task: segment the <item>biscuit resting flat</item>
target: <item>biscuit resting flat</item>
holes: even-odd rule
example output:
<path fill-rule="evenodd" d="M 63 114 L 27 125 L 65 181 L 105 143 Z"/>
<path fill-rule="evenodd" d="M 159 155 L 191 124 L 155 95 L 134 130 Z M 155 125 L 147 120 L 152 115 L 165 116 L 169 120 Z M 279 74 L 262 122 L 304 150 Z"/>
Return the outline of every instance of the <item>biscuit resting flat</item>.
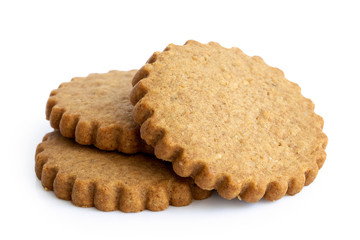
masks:
<path fill-rule="evenodd" d="M 133 88 L 130 99 L 134 107 L 134 120 L 141 125 L 140 134 L 147 143 L 155 148 L 155 154 L 158 158 L 172 162 L 174 171 L 181 176 L 194 178 L 197 185 L 203 189 L 216 189 L 222 197 L 229 199 L 237 197 L 249 202 L 256 202 L 263 197 L 268 200 L 277 200 L 286 194 L 293 195 L 314 180 L 326 157 L 325 150 L 327 143 L 327 136 L 322 132 L 323 119 L 315 113 L 312 101 L 302 96 L 300 86 L 287 80 L 281 70 L 267 65 L 259 56 L 249 57 L 237 48 L 226 49 L 216 43 L 202 44 L 195 41 L 188 41 L 184 46 L 170 45 L 162 52 L 155 52 L 133 78 Z"/>
<path fill-rule="evenodd" d="M 130 71 L 112 71 L 102 74 L 91 74 L 86 77 L 80 77 L 74 78 L 69 82 L 62 83 L 58 89 L 52 91 L 48 100 L 46 110 L 46 117 L 54 129 L 59 129 L 62 135 L 66 137 L 73 138 L 80 144 L 85 145 L 94 145 L 98 148 L 104 150 L 116 150 L 126 153 L 135 153 L 140 152 L 153 153 L 153 149 L 149 146 L 140 138 L 139 131 L 139 125 L 134 122 L 132 115 L 133 106 L 130 104 L 129 95 L 132 88 L 131 81 L 137 70 Z"/>
<path fill-rule="evenodd" d="M 174 206 L 184 206 L 190 204 L 193 199 L 203 199 L 209 197 L 211 192 L 200 189 L 193 182 L 192 178 L 181 178 L 173 172 L 170 165 L 151 156 L 142 154 L 128 155 L 117 152 L 102 151 L 90 146 L 85 146 L 75 143 L 73 139 L 63 137 L 59 132 L 55 131 L 47 134 L 37 148 L 35 170 L 37 175 L 45 189 L 54 191 L 56 196 L 61 199 L 71 200 L 74 205 L 84 207 L 90 207 L 95 206 L 98 210 L 107 211 L 120 210 L 124 212 L 137 212 L 147 209 L 154 211 L 165 210 L 170 204 Z"/>

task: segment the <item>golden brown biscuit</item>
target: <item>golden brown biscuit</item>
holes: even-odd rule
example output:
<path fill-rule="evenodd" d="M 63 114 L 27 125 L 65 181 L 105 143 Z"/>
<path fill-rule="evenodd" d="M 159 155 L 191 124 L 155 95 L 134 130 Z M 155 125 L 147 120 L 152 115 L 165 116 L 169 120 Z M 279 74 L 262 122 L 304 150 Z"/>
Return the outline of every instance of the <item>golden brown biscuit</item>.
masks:
<path fill-rule="evenodd" d="M 276 200 L 287 194 L 292 195 L 298 193 L 304 185 L 308 185 L 314 180 L 326 157 L 325 150 L 327 143 L 327 137 L 322 131 L 323 119 L 314 113 L 314 105 L 312 101 L 302 96 L 299 85 L 287 80 L 281 70 L 269 66 L 259 57 L 249 57 L 237 48 L 226 49 L 216 43 L 202 44 L 195 41 L 188 41 L 184 46 L 170 45 L 162 52 L 155 52 L 144 66 L 138 71 L 133 80 L 134 87 L 130 98 L 134 106 L 134 120 L 141 125 L 141 136 L 147 143 L 155 148 L 155 154 L 158 158 L 172 162 L 174 171 L 182 177 L 193 176 L 197 185 L 203 189 L 216 189 L 222 197 L 229 199 L 236 197 L 254 203 L 263 197 L 268 200 Z"/>
<path fill-rule="evenodd" d="M 53 190 L 58 198 L 72 201 L 76 206 L 89 207 L 95 206 L 98 210 L 107 211 L 120 210 L 124 212 L 137 212 L 147 209 L 154 211 L 165 210 L 169 204 L 175 206 L 184 206 L 190 204 L 193 199 L 203 199 L 209 197 L 212 192 L 202 190 L 196 186 L 191 178 L 181 178 L 173 172 L 170 165 L 151 156 L 141 154 L 127 155 L 116 152 L 108 152 L 99 150 L 89 146 L 83 146 L 76 143 L 71 139 L 62 137 L 59 131 L 47 134 L 37 148 L 35 170 L 37 176 L 41 181 L 46 190 Z"/>
<path fill-rule="evenodd" d="M 133 108 L 129 101 L 129 95 L 132 88 L 131 84 L 131 80 L 136 72 L 136 70 L 126 72 L 120 71 L 113 71 L 103 74 L 91 74 L 87 77 L 83 77 L 73 78 L 71 82 L 62 83 L 58 89 L 52 91 L 48 100 L 46 110 L 46 117 L 54 129 L 60 129 L 61 134 L 66 137 L 73 138 L 79 143 L 83 145 L 93 145 L 103 150 L 116 150 L 126 153 L 134 153 L 138 152 L 153 153 L 153 149 L 142 140 L 139 135 L 139 125 L 133 121 L 132 114 Z"/>

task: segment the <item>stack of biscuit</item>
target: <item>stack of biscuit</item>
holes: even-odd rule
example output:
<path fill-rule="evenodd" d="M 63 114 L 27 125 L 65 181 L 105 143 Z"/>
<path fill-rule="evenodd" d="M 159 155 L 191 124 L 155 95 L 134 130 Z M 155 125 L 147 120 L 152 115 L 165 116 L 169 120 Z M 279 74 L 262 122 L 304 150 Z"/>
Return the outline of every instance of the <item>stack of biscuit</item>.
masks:
<path fill-rule="evenodd" d="M 139 71 L 113 71 L 103 74 L 93 74 L 64 83 L 51 92 L 46 108 L 46 116 L 55 131 L 47 134 L 36 150 L 35 172 L 45 189 L 52 190 L 58 198 L 72 201 L 75 206 L 94 207 L 103 211 L 139 212 L 145 209 L 156 211 L 165 210 L 169 205 L 182 206 L 190 204 L 195 199 L 199 200 L 209 197 L 214 189 L 225 199 L 237 198 L 249 202 L 257 202 L 262 198 L 272 201 L 300 192 L 304 185 L 308 185 L 314 180 L 326 157 L 327 136 L 322 132 L 323 119 L 315 113 L 312 101 L 302 96 L 299 85 L 287 80 L 281 70 L 269 66 L 259 57 L 249 57 L 237 48 L 227 49 L 216 43 L 201 44 L 195 41 L 188 41 L 184 46 L 168 45 L 163 52 L 155 52 Z"/>

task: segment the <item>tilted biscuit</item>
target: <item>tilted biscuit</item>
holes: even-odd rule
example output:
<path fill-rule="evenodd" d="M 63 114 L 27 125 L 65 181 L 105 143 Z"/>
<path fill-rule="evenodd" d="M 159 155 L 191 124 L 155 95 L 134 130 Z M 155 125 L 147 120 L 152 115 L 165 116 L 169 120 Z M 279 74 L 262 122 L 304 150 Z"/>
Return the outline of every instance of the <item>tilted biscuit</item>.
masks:
<path fill-rule="evenodd" d="M 141 125 L 141 136 L 147 143 L 155 148 L 155 154 L 158 158 L 172 162 L 174 171 L 182 177 L 193 176 L 197 185 L 203 189 L 216 189 L 222 197 L 229 199 L 236 197 L 254 203 L 263 197 L 268 200 L 277 200 L 286 194 L 293 195 L 299 192 L 304 185 L 308 185 L 314 180 L 326 157 L 325 148 L 327 144 L 327 136 L 322 132 L 323 119 L 314 113 L 314 105 L 312 101 L 302 96 L 299 85 L 287 80 L 281 70 L 268 66 L 259 56 L 249 57 L 237 48 L 226 49 L 216 43 L 202 44 L 195 41 L 188 41 L 184 46 L 170 45 L 162 52 L 155 52 L 133 78 L 133 88 L 130 99 L 134 107 L 134 120 Z"/>
<path fill-rule="evenodd" d="M 86 77 L 73 78 L 71 82 L 62 83 L 58 89 L 52 91 L 48 100 L 46 110 L 46 117 L 54 129 L 59 129 L 62 135 L 66 137 L 73 138 L 79 143 L 83 145 L 93 145 L 103 150 L 116 150 L 126 153 L 134 153 L 138 152 L 153 153 L 153 149 L 142 140 L 139 135 L 139 125 L 133 121 L 132 114 L 133 108 L 129 101 L 129 95 L 132 87 L 131 80 L 136 72 L 136 70 L 130 71 L 113 71 L 103 74 L 91 74 Z"/>
<path fill-rule="evenodd" d="M 85 146 L 75 143 L 73 139 L 65 138 L 57 131 L 47 134 L 37 148 L 35 170 L 37 176 L 41 181 L 46 190 L 53 190 L 58 198 L 72 201 L 76 206 L 87 207 L 95 206 L 99 210 L 105 211 L 120 210 L 124 212 L 137 212 L 146 209 L 157 211 L 166 209 L 170 204 L 174 206 L 184 206 L 190 204 L 193 199 L 203 199 L 209 197 L 211 192 L 200 189 L 193 182 L 192 178 L 181 178 L 173 172 L 170 165 L 151 156 L 142 154 L 128 155 L 116 152 L 102 151 L 90 146 Z"/>

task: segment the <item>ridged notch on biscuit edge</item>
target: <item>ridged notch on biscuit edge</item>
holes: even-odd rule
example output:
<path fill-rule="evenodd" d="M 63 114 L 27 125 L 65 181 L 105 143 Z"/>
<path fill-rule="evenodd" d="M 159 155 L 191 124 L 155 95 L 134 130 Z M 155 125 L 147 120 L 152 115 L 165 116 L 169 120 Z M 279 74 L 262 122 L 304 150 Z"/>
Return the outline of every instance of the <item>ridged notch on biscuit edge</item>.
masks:
<path fill-rule="evenodd" d="M 204 199 L 210 196 L 211 192 L 202 190 L 195 186 L 192 186 L 189 179 L 185 179 L 170 181 L 160 181 L 158 185 L 148 189 L 138 189 L 134 187 L 121 186 L 117 184 L 96 182 L 90 181 L 83 179 L 76 178 L 76 176 L 67 174 L 61 171 L 58 166 L 53 165 L 48 162 L 49 157 L 45 154 L 46 146 L 43 142 L 38 145 L 35 157 L 36 173 L 45 189 L 49 190 L 53 190 L 56 196 L 61 199 L 70 200 L 77 206 L 86 207 L 90 207 L 94 206 L 98 209 L 104 211 L 110 211 L 119 210 L 125 212 L 138 212 L 147 209 L 153 211 L 160 211 L 168 208 L 169 204 L 176 206 L 185 206 L 191 203 L 193 199 Z M 189 193 L 184 195 L 184 191 L 179 192 L 178 189 L 184 189 Z M 45 142 L 49 139 L 44 139 Z"/>

